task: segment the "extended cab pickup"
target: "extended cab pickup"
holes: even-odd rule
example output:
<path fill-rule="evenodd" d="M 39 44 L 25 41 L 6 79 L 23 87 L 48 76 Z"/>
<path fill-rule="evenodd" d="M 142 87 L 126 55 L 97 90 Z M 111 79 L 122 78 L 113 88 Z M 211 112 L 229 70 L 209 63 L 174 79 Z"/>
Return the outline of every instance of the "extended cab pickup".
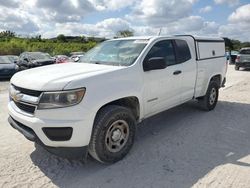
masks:
<path fill-rule="evenodd" d="M 10 91 L 10 100 L 8 104 L 9 114 L 9 123 L 29 140 L 37 142 L 54 154 L 75 159 L 84 159 L 88 153 L 97 160 L 104 163 L 113 163 L 123 158 L 130 150 L 134 141 L 136 125 L 144 119 L 193 99 L 198 99 L 204 109 L 209 111 L 214 109 L 218 100 L 219 88 L 224 85 L 227 67 L 224 41 L 220 38 L 202 38 L 183 35 L 168 37 L 159 36 L 153 37 L 137 37 L 109 40 L 98 45 L 84 55 L 78 63 L 60 64 L 23 71 L 14 75 L 11 80 Z"/>

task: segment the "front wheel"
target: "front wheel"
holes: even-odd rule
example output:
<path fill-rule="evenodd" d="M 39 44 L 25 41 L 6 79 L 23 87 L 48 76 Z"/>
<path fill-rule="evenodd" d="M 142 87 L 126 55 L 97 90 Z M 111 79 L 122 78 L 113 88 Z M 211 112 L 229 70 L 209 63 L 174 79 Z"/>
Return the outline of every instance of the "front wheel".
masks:
<path fill-rule="evenodd" d="M 209 85 L 205 96 L 199 99 L 199 103 L 200 102 L 203 109 L 207 111 L 210 111 L 214 109 L 217 103 L 219 94 L 219 88 L 217 83 L 212 81 Z"/>
<path fill-rule="evenodd" d="M 131 111 L 127 108 L 121 106 L 111 105 L 103 108 L 98 112 L 95 120 L 93 129 L 92 133 L 92 137 L 89 146 L 89 152 L 92 157 L 97 160 L 103 163 L 114 163 L 122 159 L 128 153 L 132 146 L 134 141 L 136 125 L 136 121 Z"/>

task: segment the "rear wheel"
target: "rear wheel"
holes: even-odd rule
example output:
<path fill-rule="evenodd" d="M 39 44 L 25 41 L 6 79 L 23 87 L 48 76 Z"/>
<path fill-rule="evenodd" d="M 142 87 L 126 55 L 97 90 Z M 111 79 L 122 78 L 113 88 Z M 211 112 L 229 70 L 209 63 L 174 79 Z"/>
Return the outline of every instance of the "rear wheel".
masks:
<path fill-rule="evenodd" d="M 89 147 L 89 152 L 92 157 L 97 160 L 103 163 L 113 163 L 118 161 L 125 157 L 131 148 L 133 144 L 135 135 L 136 121 L 131 111 L 124 107 L 114 105 L 110 105 L 103 108 L 99 111 L 95 120 L 92 136 Z"/>
<path fill-rule="evenodd" d="M 199 101 L 203 109 L 207 111 L 210 111 L 214 109 L 217 103 L 219 94 L 219 88 L 217 83 L 213 81 L 211 81 L 209 85 L 205 96 L 201 98 L 199 98 Z"/>

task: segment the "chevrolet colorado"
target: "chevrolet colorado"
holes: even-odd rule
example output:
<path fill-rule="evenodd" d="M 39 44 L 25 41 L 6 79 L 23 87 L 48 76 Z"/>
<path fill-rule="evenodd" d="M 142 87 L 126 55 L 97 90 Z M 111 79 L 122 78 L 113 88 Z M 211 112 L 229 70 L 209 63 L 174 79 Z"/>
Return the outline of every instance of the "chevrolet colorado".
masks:
<path fill-rule="evenodd" d="M 136 131 L 136 125 L 144 119 L 193 99 L 198 99 L 205 110 L 209 111 L 214 109 L 218 100 L 219 88 L 224 85 L 227 66 L 224 41 L 220 38 L 208 38 L 194 37 L 190 35 L 180 35 L 168 37 L 161 36 L 151 37 L 136 37 L 108 40 L 98 45 L 84 55 L 78 63 L 52 65 L 19 72 L 12 77 L 10 87 L 10 100 L 8 104 L 10 125 L 22 133 L 27 139 L 37 142 L 54 154 L 73 159 L 85 159 L 88 153 L 95 159 L 103 163 L 113 163 L 123 158 L 129 151 L 133 144 Z"/>

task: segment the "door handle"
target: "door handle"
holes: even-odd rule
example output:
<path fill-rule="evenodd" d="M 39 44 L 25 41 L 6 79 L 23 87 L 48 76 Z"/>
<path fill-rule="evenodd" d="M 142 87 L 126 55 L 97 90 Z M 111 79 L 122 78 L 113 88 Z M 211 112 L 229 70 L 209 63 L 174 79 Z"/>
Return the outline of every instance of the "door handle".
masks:
<path fill-rule="evenodd" d="M 173 72 L 173 75 L 177 75 L 182 73 L 182 71 L 178 70 L 177 70 Z"/>

